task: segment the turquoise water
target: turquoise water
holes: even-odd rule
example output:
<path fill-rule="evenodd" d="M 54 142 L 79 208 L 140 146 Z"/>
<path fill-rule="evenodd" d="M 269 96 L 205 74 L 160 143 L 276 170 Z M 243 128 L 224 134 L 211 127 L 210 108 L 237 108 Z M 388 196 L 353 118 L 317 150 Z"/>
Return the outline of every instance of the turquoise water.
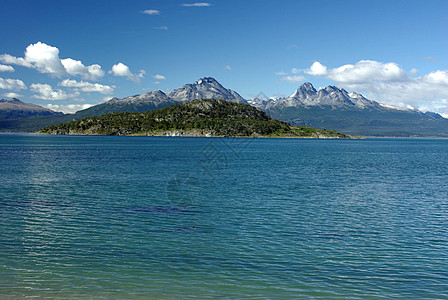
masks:
<path fill-rule="evenodd" d="M 2 134 L 0 140 L 0 298 L 14 297 L 135 299 L 158 298 L 363 298 L 448 298 L 448 140 L 408 139 L 329 140 L 267 139 L 45 136 Z"/>

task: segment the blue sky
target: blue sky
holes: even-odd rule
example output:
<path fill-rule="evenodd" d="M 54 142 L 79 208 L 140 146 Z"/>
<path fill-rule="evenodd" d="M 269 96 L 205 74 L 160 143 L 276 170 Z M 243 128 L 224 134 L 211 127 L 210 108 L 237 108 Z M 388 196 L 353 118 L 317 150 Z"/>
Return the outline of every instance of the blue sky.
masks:
<path fill-rule="evenodd" d="M 15 96 L 25 101 L 68 112 L 103 102 L 112 97 L 124 97 L 158 89 L 169 91 L 206 76 L 213 76 L 226 87 L 238 91 L 244 98 L 251 98 L 261 92 L 269 96 L 290 95 L 306 80 L 318 88 L 330 84 L 363 94 L 369 98 L 383 103 L 435 111 L 448 115 L 448 1 L 402 1 L 398 0 L 318 1 L 250 1 L 214 0 L 201 2 L 169 0 L 162 1 L 66 0 L 51 1 L 31 0 L 1 0 L 0 96 L 5 99 Z"/>

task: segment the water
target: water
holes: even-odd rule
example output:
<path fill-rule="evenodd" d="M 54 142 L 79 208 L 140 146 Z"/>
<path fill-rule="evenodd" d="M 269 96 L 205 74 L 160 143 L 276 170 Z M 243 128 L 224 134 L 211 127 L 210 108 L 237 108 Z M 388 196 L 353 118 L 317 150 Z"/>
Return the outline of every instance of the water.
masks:
<path fill-rule="evenodd" d="M 3 134 L 0 140 L 0 298 L 18 297 L 134 299 L 161 298 L 356 298 L 448 298 L 448 140 L 422 139 L 314 140 L 284 139 L 251 139 L 43 136 Z"/>

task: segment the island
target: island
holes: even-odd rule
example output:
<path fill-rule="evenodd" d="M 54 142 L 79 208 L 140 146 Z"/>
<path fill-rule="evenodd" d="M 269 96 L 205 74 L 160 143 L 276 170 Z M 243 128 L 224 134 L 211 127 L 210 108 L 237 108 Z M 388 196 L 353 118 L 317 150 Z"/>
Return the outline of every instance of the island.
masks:
<path fill-rule="evenodd" d="M 288 138 L 320 138 L 341 139 L 362 138 L 357 136 L 351 136 L 332 130 L 318 129 L 302 126 L 294 126 L 288 123 L 274 119 L 261 110 L 247 104 L 237 103 L 223 100 L 203 99 L 175 105 L 152 111 L 132 113 L 128 112 L 112 113 L 99 116 L 92 116 L 68 123 L 44 127 L 36 133 L 41 134 L 68 135 L 109 135 L 132 136 L 179 136 L 202 137 L 255 137 Z"/>

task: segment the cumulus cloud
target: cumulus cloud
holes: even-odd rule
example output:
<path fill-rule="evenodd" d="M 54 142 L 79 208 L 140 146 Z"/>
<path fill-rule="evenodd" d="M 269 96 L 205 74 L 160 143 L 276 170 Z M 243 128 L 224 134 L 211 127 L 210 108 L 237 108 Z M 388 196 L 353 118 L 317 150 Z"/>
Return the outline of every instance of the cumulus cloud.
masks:
<path fill-rule="evenodd" d="M 4 54 L 0 55 L 0 62 L 2 62 L 6 64 L 12 64 L 31 68 L 34 66 L 29 62 L 27 61 L 23 58 L 14 57 L 14 56 L 7 54 Z"/>
<path fill-rule="evenodd" d="M 19 98 L 23 96 L 17 93 L 11 92 L 7 93 L 4 93 L 3 96 L 9 98 Z"/>
<path fill-rule="evenodd" d="M 20 90 L 25 89 L 27 88 L 24 82 L 23 81 L 18 79 L 0 78 L 0 89 L 13 90 Z"/>
<path fill-rule="evenodd" d="M 0 72 L 13 72 L 15 71 L 13 67 L 11 66 L 0 64 Z"/>
<path fill-rule="evenodd" d="M 305 79 L 305 77 L 300 75 L 295 75 L 291 76 L 285 76 L 280 79 L 282 80 L 291 83 L 295 84 L 302 83 Z"/>
<path fill-rule="evenodd" d="M 59 58 L 59 49 L 41 42 L 29 45 L 26 49 L 24 58 L 12 56 L 8 54 L 4 54 L 0 55 L 0 62 L 7 64 L 12 64 L 37 69 L 38 72 L 48 74 L 59 77 L 69 75 L 80 76 L 84 79 L 88 79 L 93 80 L 98 78 L 104 76 L 104 72 L 99 64 L 95 64 L 88 66 L 86 66 L 80 61 L 69 58 L 63 59 Z"/>
<path fill-rule="evenodd" d="M 55 92 L 49 84 L 42 84 L 38 83 L 36 84 L 31 84 L 30 89 L 32 92 L 37 93 L 32 97 L 34 98 L 46 100 L 64 100 L 76 97 L 79 95 L 79 92 L 67 93 L 60 89 L 56 90 Z"/>
<path fill-rule="evenodd" d="M 137 83 L 140 83 L 140 78 L 144 78 L 145 71 L 143 70 L 140 71 L 139 74 L 135 74 L 130 71 L 129 67 L 124 64 L 120 62 L 120 63 L 114 65 L 109 73 L 114 75 L 115 76 L 127 77 L 128 79 L 133 81 Z"/>
<path fill-rule="evenodd" d="M 158 10 L 152 9 L 148 9 L 150 10 L 145 10 L 141 12 L 141 13 L 149 15 L 159 15 L 160 13 L 160 11 Z"/>
<path fill-rule="evenodd" d="M 60 75 L 65 75 L 66 71 L 59 57 L 59 49 L 55 47 L 48 45 L 44 43 L 38 42 L 39 43 L 29 45 L 26 49 L 25 54 L 25 60 L 31 63 L 39 72 L 44 73 Z"/>
<path fill-rule="evenodd" d="M 404 107 L 413 107 L 422 110 L 429 110 L 444 113 L 448 113 L 448 103 L 444 100 L 448 100 L 448 70 L 439 70 L 431 72 L 422 76 L 414 77 L 410 76 L 417 73 L 417 69 L 411 69 L 408 73 L 397 64 L 392 62 L 386 63 L 368 60 L 363 60 L 358 63 L 340 66 L 336 68 L 330 69 L 318 62 L 313 63 L 310 68 L 303 72 L 313 76 L 322 76 L 332 80 L 340 87 L 362 93 L 367 97 L 382 103 Z"/>
<path fill-rule="evenodd" d="M 208 7 L 212 5 L 209 3 L 185 3 L 183 4 L 182 5 L 182 6 L 187 7 Z"/>
<path fill-rule="evenodd" d="M 65 87 L 73 88 L 77 91 L 90 92 L 98 92 L 104 94 L 110 94 L 114 92 L 114 86 L 103 85 L 98 83 L 93 83 L 81 81 L 72 80 L 66 79 L 59 83 L 60 86 Z"/>
<path fill-rule="evenodd" d="M 78 75 L 84 79 L 93 80 L 104 76 L 105 73 L 102 69 L 100 65 L 96 64 L 91 65 L 86 67 L 81 61 L 79 61 L 69 58 L 65 59 L 62 59 L 61 62 L 68 74 L 73 75 Z"/>
<path fill-rule="evenodd" d="M 46 107 L 52 110 L 65 113 L 67 114 L 72 113 L 78 112 L 77 111 L 89 108 L 93 106 L 93 104 L 73 104 L 63 105 L 51 104 L 47 104 Z"/>
<path fill-rule="evenodd" d="M 165 76 L 158 74 L 154 75 L 152 77 L 157 80 L 164 80 L 167 78 Z"/>
<path fill-rule="evenodd" d="M 316 76 L 325 75 L 327 74 L 327 67 L 316 61 L 309 67 L 311 68 L 306 69 L 304 72 L 310 75 Z"/>

